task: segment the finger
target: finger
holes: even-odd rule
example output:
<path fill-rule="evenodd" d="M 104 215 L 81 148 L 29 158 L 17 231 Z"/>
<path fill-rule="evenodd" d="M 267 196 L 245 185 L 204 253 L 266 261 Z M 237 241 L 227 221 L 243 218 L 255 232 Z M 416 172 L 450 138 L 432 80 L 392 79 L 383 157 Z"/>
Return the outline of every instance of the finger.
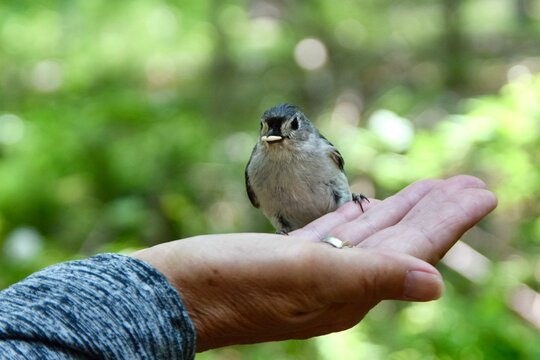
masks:
<path fill-rule="evenodd" d="M 290 233 L 290 235 L 299 236 L 312 241 L 319 241 L 327 235 L 331 230 L 337 226 L 351 221 L 366 213 L 377 205 L 381 201 L 376 199 L 369 199 L 369 202 L 363 202 L 363 210 L 353 201 L 346 203 L 335 211 L 327 214 L 312 222 L 302 228 Z"/>
<path fill-rule="evenodd" d="M 444 184 L 439 185 L 440 188 L 445 188 L 450 191 L 461 188 L 486 188 L 486 185 L 484 181 L 474 176 L 468 175 L 457 175 L 444 180 Z"/>
<path fill-rule="evenodd" d="M 376 233 L 399 222 L 415 205 L 431 191 L 440 187 L 444 184 L 448 191 L 454 191 L 466 187 L 479 187 L 484 188 L 485 184 L 479 179 L 475 177 L 463 175 L 459 175 L 445 180 L 425 180 L 414 183 L 409 186 L 395 195 L 387 199 L 375 210 L 354 222 L 342 225 L 331 232 L 333 236 L 335 236 L 349 243 L 354 246 Z"/>
<path fill-rule="evenodd" d="M 486 187 L 485 183 L 476 177 L 461 175 L 459 176 L 452 177 L 438 184 L 432 193 L 407 214 L 406 220 L 413 222 L 416 221 L 420 226 L 425 220 L 424 216 L 426 212 L 436 212 L 440 208 L 438 202 L 455 199 L 455 198 L 462 197 L 461 191 L 468 189 L 485 189 Z M 430 215 L 437 215 L 433 213 Z"/>
<path fill-rule="evenodd" d="M 369 304 L 373 306 L 381 300 L 390 299 L 425 301 L 436 299 L 442 294 L 443 284 L 440 274 L 432 265 L 413 257 L 395 252 L 375 250 L 368 250 L 360 248 L 342 249 L 321 246 L 320 251 L 325 251 L 319 258 L 317 268 L 312 275 L 315 282 L 328 285 L 318 289 L 323 297 L 330 300 L 330 303 L 344 303 Z"/>
<path fill-rule="evenodd" d="M 495 195 L 482 187 L 482 183 L 472 183 L 462 178 L 453 178 L 425 197 L 418 204 L 401 222 L 370 237 L 361 244 L 361 247 L 382 248 L 406 253 L 435 264 L 462 235 L 496 207 L 497 201 Z M 463 189 L 459 186 L 464 182 L 473 187 Z"/>
<path fill-rule="evenodd" d="M 360 217 L 356 217 L 353 221 L 346 222 L 338 225 L 331 230 L 330 234 L 344 241 L 348 241 L 353 246 L 359 244 L 362 240 L 379 231 L 395 224 L 401 220 L 414 205 L 441 182 L 441 180 L 433 180 L 429 179 L 413 183 L 394 195 L 386 199 L 364 215 Z"/>

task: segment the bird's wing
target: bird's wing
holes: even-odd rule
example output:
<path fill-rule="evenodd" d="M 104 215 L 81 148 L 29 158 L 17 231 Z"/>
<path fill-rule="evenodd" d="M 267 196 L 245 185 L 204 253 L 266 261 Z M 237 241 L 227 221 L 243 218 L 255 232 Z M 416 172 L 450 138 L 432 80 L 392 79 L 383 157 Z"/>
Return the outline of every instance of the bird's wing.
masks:
<path fill-rule="evenodd" d="M 253 156 L 253 153 L 252 154 L 246 166 L 245 171 L 245 180 L 246 190 L 251 203 L 255 208 L 259 208 L 260 205 L 258 200 L 251 186 L 248 170 L 249 167 Z M 253 152 L 256 150 L 254 148 Z"/>
<path fill-rule="evenodd" d="M 329 151 L 329 156 L 342 172 L 344 171 L 344 160 L 342 156 L 335 146 L 330 142 L 322 135 L 319 134 L 322 140 L 328 144 L 330 148 Z"/>

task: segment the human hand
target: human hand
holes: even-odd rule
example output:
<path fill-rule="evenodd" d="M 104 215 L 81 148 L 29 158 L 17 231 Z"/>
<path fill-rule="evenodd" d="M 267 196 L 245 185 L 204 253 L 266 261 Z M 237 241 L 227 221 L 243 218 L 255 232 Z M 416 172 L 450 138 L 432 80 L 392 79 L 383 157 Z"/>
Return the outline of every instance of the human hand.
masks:
<path fill-rule="evenodd" d="M 355 325 L 380 301 L 386 299 L 425 301 L 439 298 L 443 287 L 440 275 L 433 266 L 462 235 L 496 206 L 496 198 L 481 181 L 472 177 L 460 176 L 445 180 L 427 180 L 415 183 L 384 201 L 370 201 L 364 215 L 356 204 L 348 204 L 287 236 L 264 234 L 237 234 L 201 236 L 162 244 L 138 252 L 132 255 L 149 263 L 162 272 L 181 295 L 185 306 L 197 332 L 197 352 L 227 345 L 310 337 L 346 329 Z M 354 248 L 337 249 L 319 241 L 329 234 L 350 242 Z"/>

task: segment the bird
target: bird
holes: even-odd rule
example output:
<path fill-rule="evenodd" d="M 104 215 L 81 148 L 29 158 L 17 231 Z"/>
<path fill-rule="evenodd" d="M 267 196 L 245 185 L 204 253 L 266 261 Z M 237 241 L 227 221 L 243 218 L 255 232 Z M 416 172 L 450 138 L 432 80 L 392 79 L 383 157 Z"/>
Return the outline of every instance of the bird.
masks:
<path fill-rule="evenodd" d="M 344 160 L 337 148 L 322 135 L 313 124 L 296 105 L 284 103 L 273 106 L 264 112 L 260 121 L 260 134 L 245 169 L 245 182 L 247 194 L 252 205 L 260 210 L 275 228 L 277 234 L 287 234 L 336 209 L 348 202 L 355 201 L 364 212 L 362 201 L 370 202 L 363 194 L 351 193 L 347 177 L 344 172 Z"/>

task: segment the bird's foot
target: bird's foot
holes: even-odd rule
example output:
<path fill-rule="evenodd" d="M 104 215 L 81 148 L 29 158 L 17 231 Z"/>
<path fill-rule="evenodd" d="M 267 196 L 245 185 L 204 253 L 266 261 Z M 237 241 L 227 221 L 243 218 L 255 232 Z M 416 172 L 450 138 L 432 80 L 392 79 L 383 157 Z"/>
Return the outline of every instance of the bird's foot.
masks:
<path fill-rule="evenodd" d="M 363 213 L 364 211 L 364 209 L 362 203 L 364 200 L 368 202 L 368 203 L 370 202 L 368 198 L 362 194 L 352 193 L 352 197 L 353 201 L 357 203 L 360 207 Z"/>
<path fill-rule="evenodd" d="M 276 233 L 278 235 L 289 235 L 289 231 L 285 229 L 279 229 L 281 230 L 277 230 Z"/>

